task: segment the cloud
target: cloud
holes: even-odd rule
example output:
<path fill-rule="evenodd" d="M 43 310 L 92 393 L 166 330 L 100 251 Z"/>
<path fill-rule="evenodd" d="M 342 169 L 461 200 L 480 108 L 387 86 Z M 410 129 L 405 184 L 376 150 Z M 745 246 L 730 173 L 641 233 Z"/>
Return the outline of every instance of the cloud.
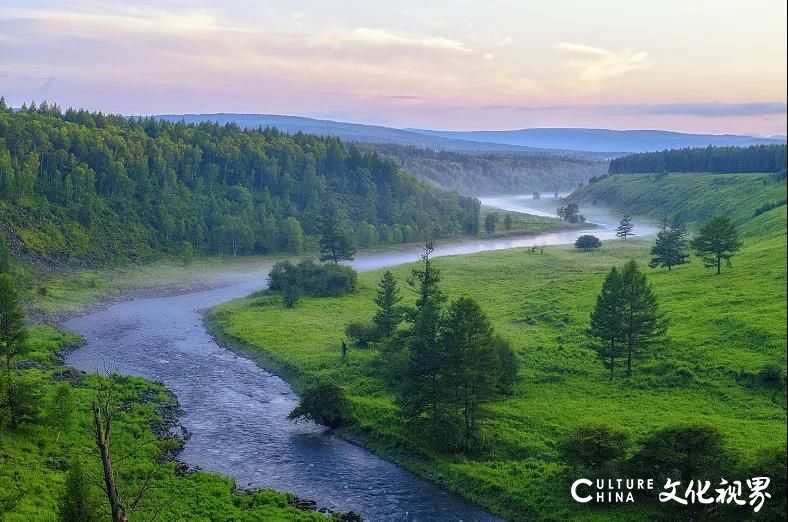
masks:
<path fill-rule="evenodd" d="M 652 64 L 649 60 L 646 52 L 639 51 L 635 52 L 631 51 L 616 52 L 596 47 L 575 43 L 561 42 L 554 45 L 566 57 L 562 64 L 575 72 L 579 81 L 586 84 L 597 85 L 607 80 L 618 77 L 630 72 L 649 68 Z"/>

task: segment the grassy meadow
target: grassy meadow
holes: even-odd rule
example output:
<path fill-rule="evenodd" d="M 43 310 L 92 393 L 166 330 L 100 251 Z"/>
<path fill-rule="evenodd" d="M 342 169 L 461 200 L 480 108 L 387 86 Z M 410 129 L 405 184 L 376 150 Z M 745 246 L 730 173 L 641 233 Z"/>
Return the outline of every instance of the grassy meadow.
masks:
<path fill-rule="evenodd" d="M 344 362 L 339 354 L 346 323 L 372 318 L 374 292 L 382 271 L 360 274 L 358 293 L 338 298 L 305 298 L 293 309 L 285 309 L 277 296 L 259 294 L 214 308 L 208 323 L 227 343 L 289 379 L 298 391 L 320 380 L 335 383 L 345 388 L 358 423 L 346 433 L 407 467 L 470 498 L 508 519 L 661 519 L 661 514 L 647 506 L 591 509 L 572 502 L 568 495 L 567 470 L 559 457 L 558 446 L 575 426 L 600 420 L 626 431 L 635 442 L 663 427 L 692 423 L 712 424 L 724 434 L 726 447 L 743 465 L 754 461 L 765 449 L 784 448 L 786 435 L 786 394 L 753 386 L 754 377 L 765 364 L 777 365 L 785 374 L 786 338 L 786 209 L 785 204 L 747 221 L 743 229 L 745 246 L 733 259 L 733 267 L 716 276 L 696 259 L 671 271 L 648 269 L 650 241 L 607 241 L 599 251 L 585 253 L 568 246 L 545 248 L 544 253 L 521 249 L 435 259 L 443 277 L 442 288 L 451 299 L 467 294 L 478 301 L 496 328 L 514 347 L 521 361 L 520 376 L 514 395 L 487 407 L 486 450 L 472 456 L 440 455 L 409 437 L 394 406 L 393 383 L 388 382 L 385 359 L 374 349 L 351 348 Z M 633 378 L 609 381 L 607 371 L 585 336 L 594 302 L 608 269 L 634 258 L 646 272 L 670 324 L 666 342 L 635 362 Z M 413 266 L 403 266 L 391 269 L 402 285 Z M 413 293 L 404 290 L 406 301 L 414 301 Z"/>

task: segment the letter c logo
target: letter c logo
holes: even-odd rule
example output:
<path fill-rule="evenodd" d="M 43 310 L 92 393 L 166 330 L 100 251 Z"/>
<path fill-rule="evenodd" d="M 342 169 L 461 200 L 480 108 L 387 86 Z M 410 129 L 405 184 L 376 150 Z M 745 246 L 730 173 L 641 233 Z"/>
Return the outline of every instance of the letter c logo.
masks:
<path fill-rule="evenodd" d="M 577 487 L 580 485 L 584 485 L 588 486 L 593 485 L 591 481 L 587 479 L 578 479 L 572 484 L 571 489 L 571 494 L 574 500 L 581 503 L 586 503 L 592 501 L 592 496 L 590 495 L 583 497 L 579 497 L 577 493 Z"/>

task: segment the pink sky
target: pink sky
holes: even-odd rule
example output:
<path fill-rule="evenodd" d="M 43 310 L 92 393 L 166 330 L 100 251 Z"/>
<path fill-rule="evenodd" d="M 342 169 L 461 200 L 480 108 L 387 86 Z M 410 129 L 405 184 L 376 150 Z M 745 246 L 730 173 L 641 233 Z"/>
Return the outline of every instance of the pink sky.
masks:
<path fill-rule="evenodd" d="M 45 99 L 61 104 L 128 114 L 231 112 L 290 114 L 393 126 L 451 129 L 502 129 L 532 127 L 660 128 L 680 131 L 769 135 L 786 134 L 786 1 L 695 1 L 627 2 L 612 0 L 511 1 L 397 2 L 395 6 L 353 0 L 186 2 L 179 0 L 126 2 L 9 0 L 0 9 L 0 93 L 13 105 Z"/>

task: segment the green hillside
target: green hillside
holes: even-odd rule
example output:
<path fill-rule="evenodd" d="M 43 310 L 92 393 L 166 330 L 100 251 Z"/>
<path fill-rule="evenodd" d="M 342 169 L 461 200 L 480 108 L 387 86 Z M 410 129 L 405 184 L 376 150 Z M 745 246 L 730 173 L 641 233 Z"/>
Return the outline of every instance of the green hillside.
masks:
<path fill-rule="evenodd" d="M 621 212 L 660 219 L 677 215 L 687 222 L 697 224 L 717 215 L 727 215 L 739 225 L 744 225 L 768 206 L 784 206 L 786 202 L 786 181 L 773 174 L 756 173 L 744 174 L 675 173 L 671 174 L 619 174 L 606 177 L 582 187 L 569 196 L 569 200 L 577 203 L 581 206 L 598 206 L 609 207 Z M 772 225 L 779 226 L 779 219 Z M 781 229 L 785 229 L 784 219 Z M 759 232 L 768 232 L 762 228 Z"/>
<path fill-rule="evenodd" d="M 305 298 L 293 309 L 283 308 L 277 297 L 257 295 L 216 307 L 210 322 L 213 329 L 230 345 L 289 378 L 299 392 L 314 382 L 332 382 L 345 388 L 357 422 L 347 433 L 418 473 L 459 492 L 510 520 L 648 520 L 685 519 L 697 516 L 656 503 L 589 509 L 570 500 L 567 485 L 580 474 L 564 461 L 560 449 L 573 429 L 590 422 L 604 422 L 628 434 L 635 453 L 653 433 L 668 427 L 701 424 L 720 431 L 731 475 L 743 476 L 759 470 L 772 469 L 775 495 L 770 506 L 784 517 L 786 410 L 785 380 L 786 332 L 786 205 L 751 216 L 759 206 L 779 198 L 786 185 L 758 174 L 747 176 L 615 176 L 579 191 L 572 198 L 616 204 L 622 211 L 633 206 L 656 217 L 661 207 L 697 222 L 712 214 L 729 212 L 746 231 L 744 248 L 733 260 L 733 267 L 716 276 L 696 259 L 671 271 L 648 269 L 650 241 L 606 242 L 598 252 L 584 253 L 570 247 L 547 247 L 543 254 L 523 249 L 435 259 L 434 263 L 443 273 L 442 289 L 453 299 L 467 294 L 477 300 L 499 333 L 512 343 L 520 359 L 520 379 L 512 396 L 488 406 L 485 428 L 486 449 L 473 454 L 445 454 L 434 451 L 408 429 L 398 412 L 384 354 L 375 349 L 351 348 L 347 361 L 341 360 L 339 341 L 348 323 L 373 316 L 372 300 L 381 271 L 361 274 L 358 293 L 340 298 Z M 670 324 L 666 342 L 638 361 L 633 378 L 612 380 L 586 337 L 590 313 L 607 271 L 634 258 L 645 270 Z M 718 519 L 751 518 L 752 510 L 716 513 Z M 413 265 L 391 270 L 402 284 Z M 764 376 L 779 375 L 776 387 Z M 415 297 L 406 291 L 406 302 Z"/>

